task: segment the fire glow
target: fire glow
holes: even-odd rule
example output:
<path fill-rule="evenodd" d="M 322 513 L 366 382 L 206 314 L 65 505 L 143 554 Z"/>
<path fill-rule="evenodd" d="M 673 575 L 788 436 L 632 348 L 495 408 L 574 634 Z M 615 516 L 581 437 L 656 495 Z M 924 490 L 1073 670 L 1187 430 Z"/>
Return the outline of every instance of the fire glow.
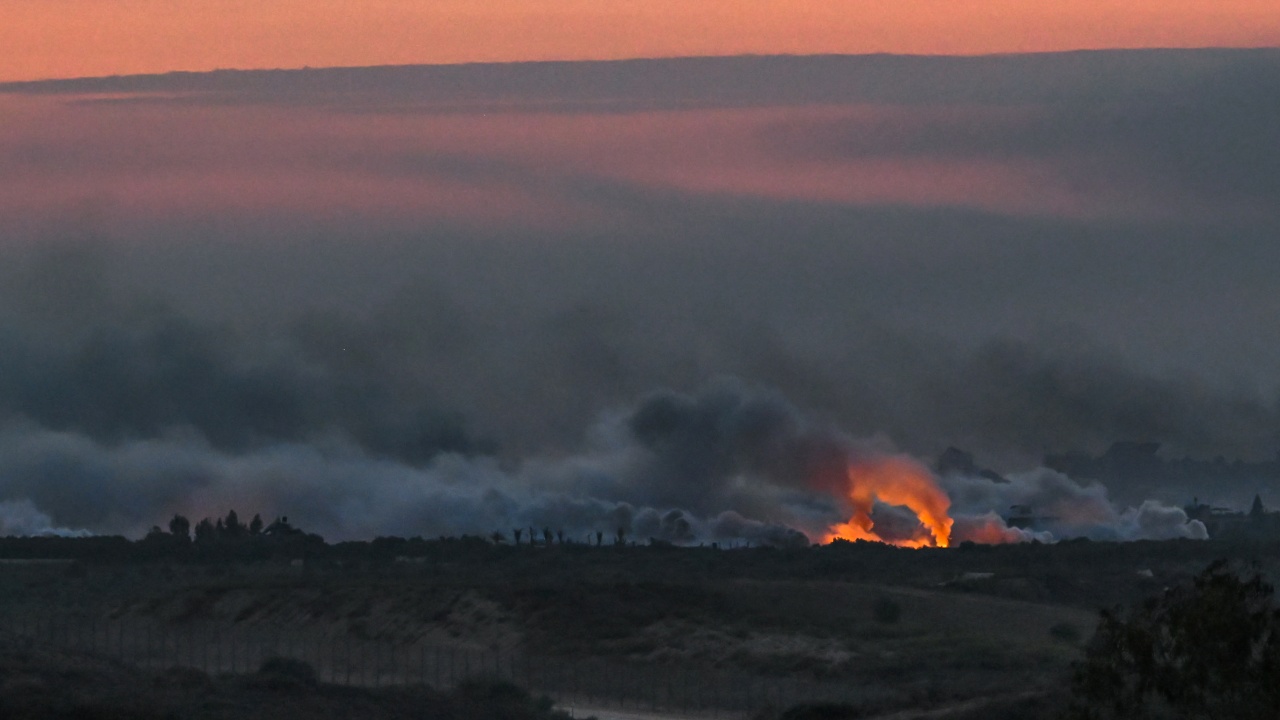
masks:
<path fill-rule="evenodd" d="M 853 541 L 865 540 L 912 548 L 949 546 L 954 520 L 949 516 L 950 500 L 928 471 L 916 463 L 904 458 L 883 458 L 851 464 L 847 472 L 849 483 L 849 499 L 853 507 L 853 515 L 848 522 L 833 526 L 824 539 L 824 544 L 840 539 Z M 905 507 L 914 513 L 921 523 L 922 533 L 910 538 L 886 538 L 877 533 L 871 514 L 876 501 L 886 504 Z"/>

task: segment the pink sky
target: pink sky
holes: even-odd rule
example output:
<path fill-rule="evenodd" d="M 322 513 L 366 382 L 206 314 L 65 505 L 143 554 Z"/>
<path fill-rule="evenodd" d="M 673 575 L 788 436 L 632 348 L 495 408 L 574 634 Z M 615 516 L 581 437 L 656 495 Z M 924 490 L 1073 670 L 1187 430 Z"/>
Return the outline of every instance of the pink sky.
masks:
<path fill-rule="evenodd" d="M 227 68 L 254 68 L 690 56 L 694 55 L 851 53 L 974 54 L 1109 48 L 1244 46 L 1280 46 L 1280 14 L 1274 0 L 1073 0 L 1067 3 L 1026 0 L 712 0 L 431 0 L 368 0 L 277 0 L 267 3 L 238 0 L 6 0 L 0 7 L 0 47 L 5 48 L 0 81 Z"/>

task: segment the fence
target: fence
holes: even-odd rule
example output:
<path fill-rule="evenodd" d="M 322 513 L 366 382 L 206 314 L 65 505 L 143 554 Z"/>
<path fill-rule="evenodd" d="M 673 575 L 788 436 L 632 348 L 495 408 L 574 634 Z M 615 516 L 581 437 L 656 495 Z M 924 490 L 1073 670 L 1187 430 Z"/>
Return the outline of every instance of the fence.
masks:
<path fill-rule="evenodd" d="M 54 618 L 8 613 L 4 629 L 32 644 L 113 658 L 148 670 L 182 666 L 198 669 L 210 674 L 239 674 L 255 672 L 267 658 L 284 657 L 309 663 L 320 681 L 341 685 L 370 687 L 421 684 L 447 690 L 470 678 L 503 679 L 552 698 L 562 705 L 661 711 L 731 717 L 752 713 L 766 706 L 782 708 L 803 702 L 838 702 L 880 705 L 887 693 L 877 685 L 819 680 L 807 677 L 780 677 L 717 669 L 691 663 L 648 663 L 605 658 L 571 658 L 541 655 L 520 649 L 479 649 L 467 646 L 333 635 L 291 628 L 257 626 L 244 628 L 189 623 L 175 626 L 145 619 Z"/>

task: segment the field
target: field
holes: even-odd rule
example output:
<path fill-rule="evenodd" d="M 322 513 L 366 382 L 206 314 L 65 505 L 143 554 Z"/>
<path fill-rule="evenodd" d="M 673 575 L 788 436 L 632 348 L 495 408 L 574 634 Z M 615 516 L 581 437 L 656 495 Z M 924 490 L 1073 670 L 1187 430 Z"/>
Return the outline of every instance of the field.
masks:
<path fill-rule="evenodd" d="M 1277 556 L 1273 548 L 1202 542 L 1034 545 L 913 551 L 859 543 L 790 550 L 561 545 L 512 547 L 467 540 L 382 541 L 361 547 L 335 547 L 322 557 L 244 562 L 105 561 L 9 562 L 0 565 L 0 599 L 8 646 L 120 664 L 113 672 L 161 674 L 185 666 L 202 693 L 234 693 L 268 658 L 287 657 L 304 662 L 323 693 L 445 692 L 472 677 L 501 678 L 568 704 L 668 712 L 672 716 L 767 717 L 804 702 L 843 703 L 851 717 L 984 716 L 1053 717 L 1074 660 L 1093 631 L 1098 608 L 1135 601 L 1191 576 L 1219 555 L 1245 560 Z M 168 694 L 164 707 L 188 707 Z M 6 689 L 22 674 L 8 670 Z"/>

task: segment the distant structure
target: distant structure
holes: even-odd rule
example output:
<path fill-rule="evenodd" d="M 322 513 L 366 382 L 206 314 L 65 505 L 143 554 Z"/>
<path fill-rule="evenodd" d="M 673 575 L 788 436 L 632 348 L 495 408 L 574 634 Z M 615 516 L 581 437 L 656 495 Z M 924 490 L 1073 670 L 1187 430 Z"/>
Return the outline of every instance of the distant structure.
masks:
<path fill-rule="evenodd" d="M 1205 524 L 1211 538 L 1228 539 L 1280 539 L 1280 512 L 1268 511 L 1260 496 L 1256 494 L 1249 511 L 1243 512 L 1202 503 L 1196 497 L 1184 508 L 1189 518 L 1199 520 Z"/>
<path fill-rule="evenodd" d="M 1114 443 L 1100 456 L 1094 457 L 1080 452 L 1045 455 L 1043 462 L 1045 467 L 1056 470 L 1076 479 L 1098 480 L 1105 483 L 1118 482 L 1131 486 L 1159 484 L 1174 484 L 1186 487 L 1212 483 L 1230 483 L 1235 484 L 1280 481 L 1280 452 L 1274 460 L 1259 462 L 1227 461 L 1221 454 L 1208 461 L 1189 458 L 1166 460 L 1158 455 L 1161 443 L 1152 441 L 1119 441 Z"/>
<path fill-rule="evenodd" d="M 1203 487 L 1226 488 L 1275 488 L 1280 482 L 1280 452 L 1274 460 L 1257 462 L 1229 461 L 1220 455 L 1208 460 L 1190 458 L 1166 459 L 1159 455 L 1160 442 L 1144 441 L 1116 441 L 1102 455 L 1095 457 L 1082 453 L 1049 454 L 1042 464 L 1078 480 L 1097 480 L 1113 488 L 1122 487 L 1140 496 L 1171 487 L 1192 488 Z M 1248 512 L 1203 503 L 1196 497 L 1184 508 L 1189 518 L 1203 522 L 1212 538 L 1280 539 L 1280 513 L 1268 511 L 1259 494 L 1254 499 Z"/>

